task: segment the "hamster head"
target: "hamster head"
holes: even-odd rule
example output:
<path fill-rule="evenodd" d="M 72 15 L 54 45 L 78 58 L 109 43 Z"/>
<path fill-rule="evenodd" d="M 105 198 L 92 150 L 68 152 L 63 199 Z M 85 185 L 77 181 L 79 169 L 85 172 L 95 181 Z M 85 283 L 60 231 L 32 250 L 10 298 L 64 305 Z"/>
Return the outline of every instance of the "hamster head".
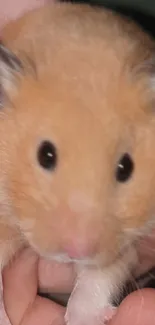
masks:
<path fill-rule="evenodd" d="M 13 220 L 24 239 L 42 255 L 52 259 L 90 264 L 100 263 L 104 265 L 109 263 L 125 250 L 137 237 L 152 225 L 155 214 L 155 157 L 154 153 L 155 133 L 155 121 L 153 95 L 153 67 L 151 63 L 153 48 L 152 41 L 135 26 L 106 11 L 102 11 L 85 6 L 63 5 L 55 5 L 30 13 L 7 27 L 3 37 L 5 46 L 0 45 L 0 67 L 1 97 L 0 120 L 0 174 L 1 179 L 0 186 L 0 206 L 6 223 L 11 224 Z M 7 197 L 7 205 L 3 202 Z"/>

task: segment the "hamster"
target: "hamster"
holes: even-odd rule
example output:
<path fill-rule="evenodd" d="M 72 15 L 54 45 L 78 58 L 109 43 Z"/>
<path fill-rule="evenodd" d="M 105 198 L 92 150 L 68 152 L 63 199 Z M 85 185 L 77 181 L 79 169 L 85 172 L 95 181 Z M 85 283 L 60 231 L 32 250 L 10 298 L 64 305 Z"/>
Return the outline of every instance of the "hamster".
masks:
<path fill-rule="evenodd" d="M 155 42 L 133 23 L 106 9 L 94 8 L 88 5 L 63 4 L 50 5 L 31 12 L 16 21 L 10 23 L 2 32 L 2 42 L 0 46 L 0 231 L 1 245 L 0 249 L 1 267 L 5 265 L 14 253 L 24 245 L 30 245 L 41 257 L 66 263 L 74 263 L 77 270 L 77 279 L 68 303 L 65 320 L 68 325 L 105 324 L 113 313 L 113 299 L 118 297 L 123 285 L 137 266 L 138 260 L 136 249 L 136 244 L 140 237 L 148 233 L 155 224 L 155 156 L 154 152 L 155 136 L 155 112 L 154 108 L 155 80 Z"/>

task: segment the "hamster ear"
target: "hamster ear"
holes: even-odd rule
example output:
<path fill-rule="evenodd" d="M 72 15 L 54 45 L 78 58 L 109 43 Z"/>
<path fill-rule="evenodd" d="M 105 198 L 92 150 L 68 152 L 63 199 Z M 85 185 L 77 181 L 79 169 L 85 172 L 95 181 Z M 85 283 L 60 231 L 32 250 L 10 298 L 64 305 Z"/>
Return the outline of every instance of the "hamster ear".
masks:
<path fill-rule="evenodd" d="M 0 105 L 3 105 L 2 101 L 6 93 L 7 96 L 7 92 L 11 91 L 15 89 L 17 75 L 22 72 L 23 69 L 22 64 L 19 58 L 11 51 L 6 47 L 4 46 L 2 42 L 0 42 Z"/>

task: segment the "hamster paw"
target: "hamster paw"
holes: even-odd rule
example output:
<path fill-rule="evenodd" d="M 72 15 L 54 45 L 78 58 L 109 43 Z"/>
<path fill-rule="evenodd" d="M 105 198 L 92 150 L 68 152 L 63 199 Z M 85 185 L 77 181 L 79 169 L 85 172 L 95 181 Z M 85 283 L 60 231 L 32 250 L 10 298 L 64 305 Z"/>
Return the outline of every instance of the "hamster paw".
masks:
<path fill-rule="evenodd" d="M 117 312 L 117 308 L 113 306 L 110 305 L 106 307 L 102 310 L 101 316 L 102 322 L 101 320 L 102 324 L 103 325 L 107 325 L 108 323 L 113 317 L 116 313 Z"/>
<path fill-rule="evenodd" d="M 81 307 L 78 303 L 77 305 L 77 308 L 73 308 L 72 310 L 71 306 L 68 306 L 67 311 L 65 317 L 65 321 L 67 325 L 107 325 L 108 323 L 112 318 L 115 315 L 117 308 L 114 307 L 110 305 L 105 306 L 104 308 L 99 310 L 97 308 L 96 311 L 93 307 L 93 309 L 90 308 L 89 310 L 82 305 Z"/>

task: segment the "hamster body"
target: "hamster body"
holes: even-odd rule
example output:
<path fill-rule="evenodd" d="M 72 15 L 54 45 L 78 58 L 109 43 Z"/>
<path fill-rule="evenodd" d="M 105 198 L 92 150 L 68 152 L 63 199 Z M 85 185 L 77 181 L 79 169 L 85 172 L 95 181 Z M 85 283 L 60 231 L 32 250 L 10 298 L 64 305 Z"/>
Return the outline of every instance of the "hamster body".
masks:
<path fill-rule="evenodd" d="M 83 325 L 106 321 L 107 309 L 111 308 L 112 301 L 119 293 L 124 283 L 129 277 L 137 262 L 135 243 L 140 236 L 146 234 L 155 222 L 155 156 L 154 152 L 155 134 L 154 89 L 154 60 L 155 46 L 153 41 L 134 24 L 107 10 L 96 9 L 84 5 L 62 4 L 54 4 L 27 14 L 19 20 L 11 23 L 3 30 L 2 37 L 3 42 L 0 46 L 0 85 L 1 89 L 0 124 L 0 215 L 1 263 L 2 267 L 22 245 L 30 244 L 41 256 L 63 262 L 74 262 L 78 273 L 77 282 L 69 300 L 65 321 L 70 325 Z"/>

